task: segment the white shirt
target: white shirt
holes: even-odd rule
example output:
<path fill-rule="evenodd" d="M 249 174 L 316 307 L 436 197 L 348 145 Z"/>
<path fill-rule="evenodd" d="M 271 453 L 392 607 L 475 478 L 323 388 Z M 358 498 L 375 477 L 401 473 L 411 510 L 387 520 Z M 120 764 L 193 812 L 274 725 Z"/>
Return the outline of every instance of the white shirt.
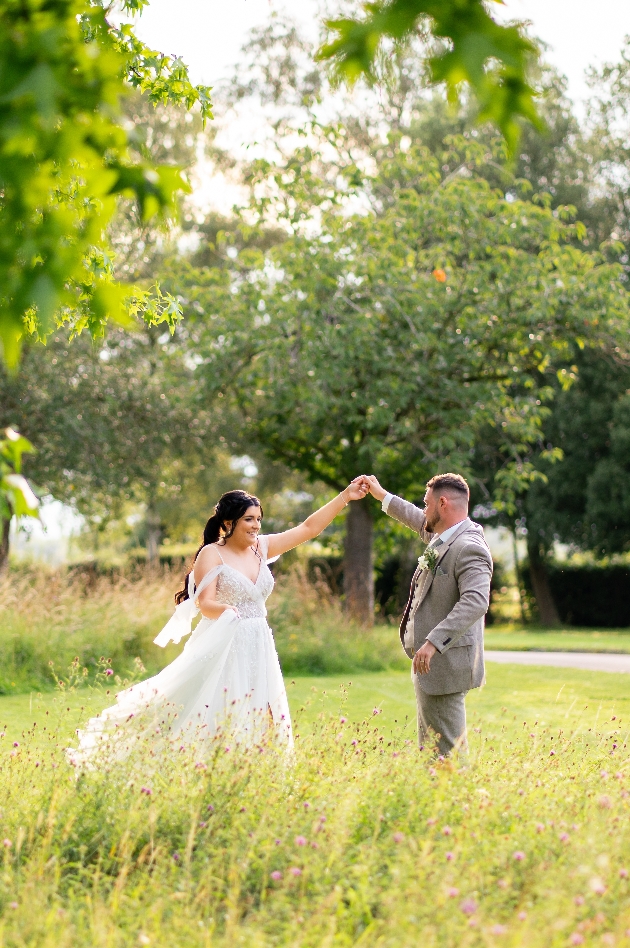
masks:
<path fill-rule="evenodd" d="M 450 527 L 435 535 L 427 546 L 433 546 L 439 537 L 443 543 L 447 542 L 461 524 L 466 518 L 461 518 L 463 519 Z M 382 509 L 386 514 L 391 500 L 394 495 L 388 492 L 383 499 L 382 504 Z"/>

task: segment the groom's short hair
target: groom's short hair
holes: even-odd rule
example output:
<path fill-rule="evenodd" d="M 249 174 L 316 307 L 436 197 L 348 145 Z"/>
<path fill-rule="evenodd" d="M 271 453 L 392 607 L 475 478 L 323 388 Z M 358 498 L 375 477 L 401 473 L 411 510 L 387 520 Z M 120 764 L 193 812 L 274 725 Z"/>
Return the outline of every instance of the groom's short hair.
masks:
<path fill-rule="evenodd" d="M 466 481 L 461 475 L 452 473 L 434 475 L 427 483 L 427 487 L 438 493 L 450 494 L 468 505 L 470 493 L 468 485 Z"/>

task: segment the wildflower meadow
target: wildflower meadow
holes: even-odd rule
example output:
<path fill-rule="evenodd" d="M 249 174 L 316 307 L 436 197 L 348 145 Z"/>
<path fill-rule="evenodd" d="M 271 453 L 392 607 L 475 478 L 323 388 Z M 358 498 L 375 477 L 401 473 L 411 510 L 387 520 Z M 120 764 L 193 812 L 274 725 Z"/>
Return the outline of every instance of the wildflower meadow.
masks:
<path fill-rule="evenodd" d="M 332 679 L 296 679 L 289 687 L 296 729 L 296 748 L 290 756 L 267 743 L 246 751 L 220 734 L 207 750 L 176 744 L 157 756 L 148 738 L 128 760 L 79 774 L 65 759 L 77 722 L 112 698 L 102 692 L 114 682 L 101 672 L 102 688 L 72 690 L 29 700 L 29 727 L 8 726 L 0 739 L 2 869 L 0 895 L 2 946 L 314 946 L 517 946 L 630 945 L 630 777 L 623 677 L 550 670 L 538 693 L 522 678 L 537 671 L 490 667 L 490 684 L 470 703 L 470 760 L 441 761 L 415 743 L 415 723 L 397 712 L 383 713 L 378 686 L 397 694 L 398 709 L 412 709 L 411 684 L 401 672 L 360 675 L 342 685 Z M 539 703 L 544 718 L 522 721 L 526 701 Z M 499 703 L 512 695 L 520 714 Z"/>

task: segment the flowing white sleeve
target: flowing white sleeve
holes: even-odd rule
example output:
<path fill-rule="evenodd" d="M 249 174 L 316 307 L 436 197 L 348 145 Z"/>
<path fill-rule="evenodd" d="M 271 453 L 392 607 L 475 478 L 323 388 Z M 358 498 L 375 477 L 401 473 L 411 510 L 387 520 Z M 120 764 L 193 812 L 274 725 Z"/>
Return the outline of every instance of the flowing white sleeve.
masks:
<path fill-rule="evenodd" d="M 193 572 L 188 575 L 188 598 L 176 606 L 174 614 L 155 639 L 154 643 L 161 647 L 165 647 L 171 642 L 178 644 L 183 638 L 191 633 L 193 620 L 199 613 L 196 601 L 201 592 L 217 577 L 224 567 L 220 565 L 208 572 L 200 582 L 199 587 L 195 588 Z"/>

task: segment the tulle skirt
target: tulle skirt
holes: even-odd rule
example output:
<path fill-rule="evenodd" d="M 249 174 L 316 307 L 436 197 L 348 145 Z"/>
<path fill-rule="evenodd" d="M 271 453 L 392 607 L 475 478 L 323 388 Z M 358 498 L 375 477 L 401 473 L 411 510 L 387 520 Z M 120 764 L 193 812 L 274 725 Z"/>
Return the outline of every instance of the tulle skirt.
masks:
<path fill-rule="evenodd" d="M 218 620 L 201 619 L 180 655 L 156 676 L 134 685 L 117 695 L 117 703 L 89 721 L 84 729 L 78 731 L 79 746 L 68 751 L 69 760 L 76 765 L 86 764 L 98 753 L 112 754 L 116 759 L 127 755 L 139 739 L 146 740 L 148 735 L 155 749 L 177 742 L 194 743 L 202 754 L 217 738 L 243 746 L 251 746 L 270 737 L 290 748 L 293 744 L 290 714 L 285 687 L 271 630 L 264 617 L 238 619 L 233 611 L 228 611 Z"/>

